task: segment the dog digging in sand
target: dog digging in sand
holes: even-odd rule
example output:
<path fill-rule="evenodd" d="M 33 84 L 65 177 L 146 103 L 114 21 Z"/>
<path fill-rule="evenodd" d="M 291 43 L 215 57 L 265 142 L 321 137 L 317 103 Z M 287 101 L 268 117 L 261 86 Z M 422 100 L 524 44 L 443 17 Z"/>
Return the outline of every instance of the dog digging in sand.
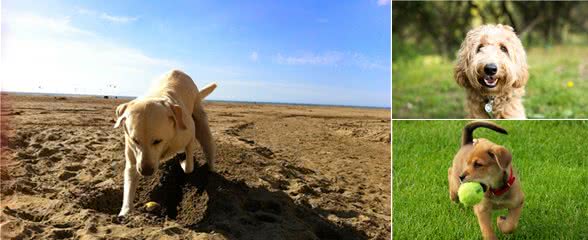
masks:
<path fill-rule="evenodd" d="M 215 147 L 209 127 L 207 117 L 202 105 L 202 100 L 216 88 L 215 82 L 207 86 L 199 92 L 195 84 L 189 76 L 179 70 L 172 70 L 161 78 L 145 97 L 139 98 L 124 104 L 119 105 L 116 110 L 117 119 L 114 128 L 122 127 L 125 135 L 125 153 L 126 163 L 124 173 L 124 191 L 122 208 L 118 216 L 126 216 L 133 208 L 133 202 L 138 180 L 137 171 L 140 175 L 147 176 L 152 175 L 158 167 L 160 161 L 169 159 L 179 152 L 186 152 L 186 159 L 181 163 L 184 173 L 191 173 L 194 169 L 193 153 L 196 147 L 196 142 L 200 143 L 205 155 L 209 169 L 213 170 L 215 151 Z"/>
<path fill-rule="evenodd" d="M 526 115 L 522 102 L 528 77 L 528 69 L 525 51 L 520 40 L 509 25 L 486 25 L 478 27 L 468 32 L 466 37 L 462 44 L 457 57 L 457 64 L 455 68 L 455 81 L 467 91 L 466 108 L 468 112 L 468 118 L 510 118 L 525 119 Z"/>
<path fill-rule="evenodd" d="M 488 128 L 500 133 L 507 134 L 506 130 L 493 123 L 477 121 L 467 124 L 463 130 L 461 148 L 455 156 L 453 160 L 453 165 L 448 169 L 449 195 L 452 201 L 459 202 L 457 192 L 461 183 L 466 182 L 480 182 L 485 191 L 483 200 L 473 207 L 475 213 L 477 217 L 484 239 L 497 239 L 493 230 L 491 218 L 493 210 L 502 209 L 508 209 L 508 216 L 499 216 L 497 219 L 497 225 L 501 232 L 505 234 L 512 233 L 517 227 L 520 215 L 523 207 L 524 195 L 521 188 L 519 179 L 514 170 L 512 164 L 512 155 L 506 148 L 483 138 L 473 139 L 473 131 L 480 127 Z"/>

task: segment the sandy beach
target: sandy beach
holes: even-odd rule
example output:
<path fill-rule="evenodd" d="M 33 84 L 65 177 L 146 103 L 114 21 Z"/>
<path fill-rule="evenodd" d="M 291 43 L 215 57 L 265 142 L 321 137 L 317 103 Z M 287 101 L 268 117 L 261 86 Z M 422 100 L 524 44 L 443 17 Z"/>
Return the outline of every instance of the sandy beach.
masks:
<path fill-rule="evenodd" d="M 384 109 L 228 103 L 210 102 L 205 104 L 218 150 L 215 174 L 198 167 L 192 174 L 185 175 L 179 165 L 180 155 L 162 164 L 156 174 L 141 179 L 135 202 L 136 209 L 127 219 L 116 218 L 122 202 L 124 155 L 124 138 L 122 130 L 113 128 L 115 106 L 129 100 L 89 97 L 23 96 L 2 95 L 1 207 L 0 220 L 2 239 L 270 239 L 390 239 L 390 110 Z M 153 200 L 161 205 L 159 211 L 147 212 L 142 205 Z M 200 166 L 205 162 L 199 147 L 196 156 Z"/>

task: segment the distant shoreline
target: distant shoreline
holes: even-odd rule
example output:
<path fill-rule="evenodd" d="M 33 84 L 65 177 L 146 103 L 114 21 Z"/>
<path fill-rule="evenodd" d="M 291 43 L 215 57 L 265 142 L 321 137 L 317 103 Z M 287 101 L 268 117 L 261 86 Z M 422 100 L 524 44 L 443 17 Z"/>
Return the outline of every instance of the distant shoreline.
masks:
<path fill-rule="evenodd" d="M 256 101 L 245 101 L 223 100 L 218 100 L 210 99 L 212 100 L 205 100 L 209 102 L 226 103 L 255 104 L 268 105 L 278 105 L 301 106 L 326 107 L 346 107 L 351 108 L 374 109 L 385 109 L 389 110 L 390 107 L 365 106 L 349 105 L 341 105 L 323 104 L 301 103 L 274 102 Z M 94 97 L 102 99 L 107 96 L 111 99 L 134 99 L 137 97 L 131 96 L 103 95 L 89 94 L 79 94 L 57 93 L 50 93 L 28 92 L 21 92 L 1 91 L 2 95 L 10 95 L 33 96 L 42 96 L 65 97 Z"/>

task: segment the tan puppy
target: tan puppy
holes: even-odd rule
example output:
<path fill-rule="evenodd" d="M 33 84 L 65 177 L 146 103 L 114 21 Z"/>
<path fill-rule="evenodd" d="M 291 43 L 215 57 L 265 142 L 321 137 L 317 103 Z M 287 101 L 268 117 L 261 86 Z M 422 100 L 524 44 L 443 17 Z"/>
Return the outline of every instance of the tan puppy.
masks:
<path fill-rule="evenodd" d="M 478 204 L 474 206 L 474 211 L 477 217 L 484 239 L 497 239 L 492 227 L 491 216 L 492 210 L 508 208 L 508 216 L 501 216 L 497 218 L 497 225 L 501 232 L 505 234 L 512 233 L 517 227 L 520 215 L 523 207 L 524 195 L 521 189 L 519 180 L 512 166 L 512 154 L 504 147 L 482 138 L 474 140 L 472 135 L 474 130 L 479 127 L 488 128 L 500 133 L 507 134 L 506 130 L 495 124 L 490 122 L 483 122 L 480 121 L 467 124 L 463 130 L 462 141 L 462 146 L 454 158 L 452 167 L 448 168 L 449 196 L 452 201 L 459 202 L 457 192 L 459 187 L 462 182 L 480 182 L 484 188 L 485 192 L 483 200 Z"/>
<path fill-rule="evenodd" d="M 183 72 L 176 70 L 172 70 L 161 78 L 146 96 L 118 106 L 116 110 L 117 120 L 114 127 L 122 126 L 125 134 L 125 151 L 126 163 L 125 167 L 123 203 L 119 216 L 124 216 L 132 210 L 138 178 L 137 172 L 144 176 L 152 175 L 158 167 L 160 161 L 169 159 L 179 152 L 186 152 L 186 159 L 180 164 L 185 173 L 191 173 L 194 168 L 193 152 L 196 147 L 196 140 L 200 143 L 206 156 L 209 169 L 213 170 L 215 147 L 209 127 L 207 117 L 202 105 L 201 100 L 211 93 L 216 87 L 215 83 L 208 85 L 200 93 L 191 78 Z"/>

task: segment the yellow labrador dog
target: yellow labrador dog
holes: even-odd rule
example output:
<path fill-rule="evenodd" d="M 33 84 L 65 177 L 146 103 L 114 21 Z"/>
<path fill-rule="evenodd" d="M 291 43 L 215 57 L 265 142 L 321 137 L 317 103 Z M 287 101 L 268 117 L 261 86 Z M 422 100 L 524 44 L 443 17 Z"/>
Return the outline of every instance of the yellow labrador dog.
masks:
<path fill-rule="evenodd" d="M 186 159 L 180 164 L 185 173 L 191 173 L 194 168 L 193 152 L 196 147 L 196 141 L 199 142 L 204 151 L 209 169 L 213 170 L 215 151 L 215 147 L 209 127 L 207 117 L 201 102 L 207 96 L 216 88 L 216 84 L 212 83 L 199 91 L 191 78 L 180 70 L 172 70 L 164 75 L 156 84 L 145 97 L 138 98 L 130 102 L 119 105 L 116 110 L 117 119 L 114 128 L 122 127 L 125 135 L 125 155 L 126 161 L 124 177 L 124 191 L 122 208 L 118 216 L 125 216 L 132 210 L 138 178 L 137 172 L 144 176 L 152 175 L 158 167 L 160 161 L 169 159 L 179 152 L 186 152 Z"/>

